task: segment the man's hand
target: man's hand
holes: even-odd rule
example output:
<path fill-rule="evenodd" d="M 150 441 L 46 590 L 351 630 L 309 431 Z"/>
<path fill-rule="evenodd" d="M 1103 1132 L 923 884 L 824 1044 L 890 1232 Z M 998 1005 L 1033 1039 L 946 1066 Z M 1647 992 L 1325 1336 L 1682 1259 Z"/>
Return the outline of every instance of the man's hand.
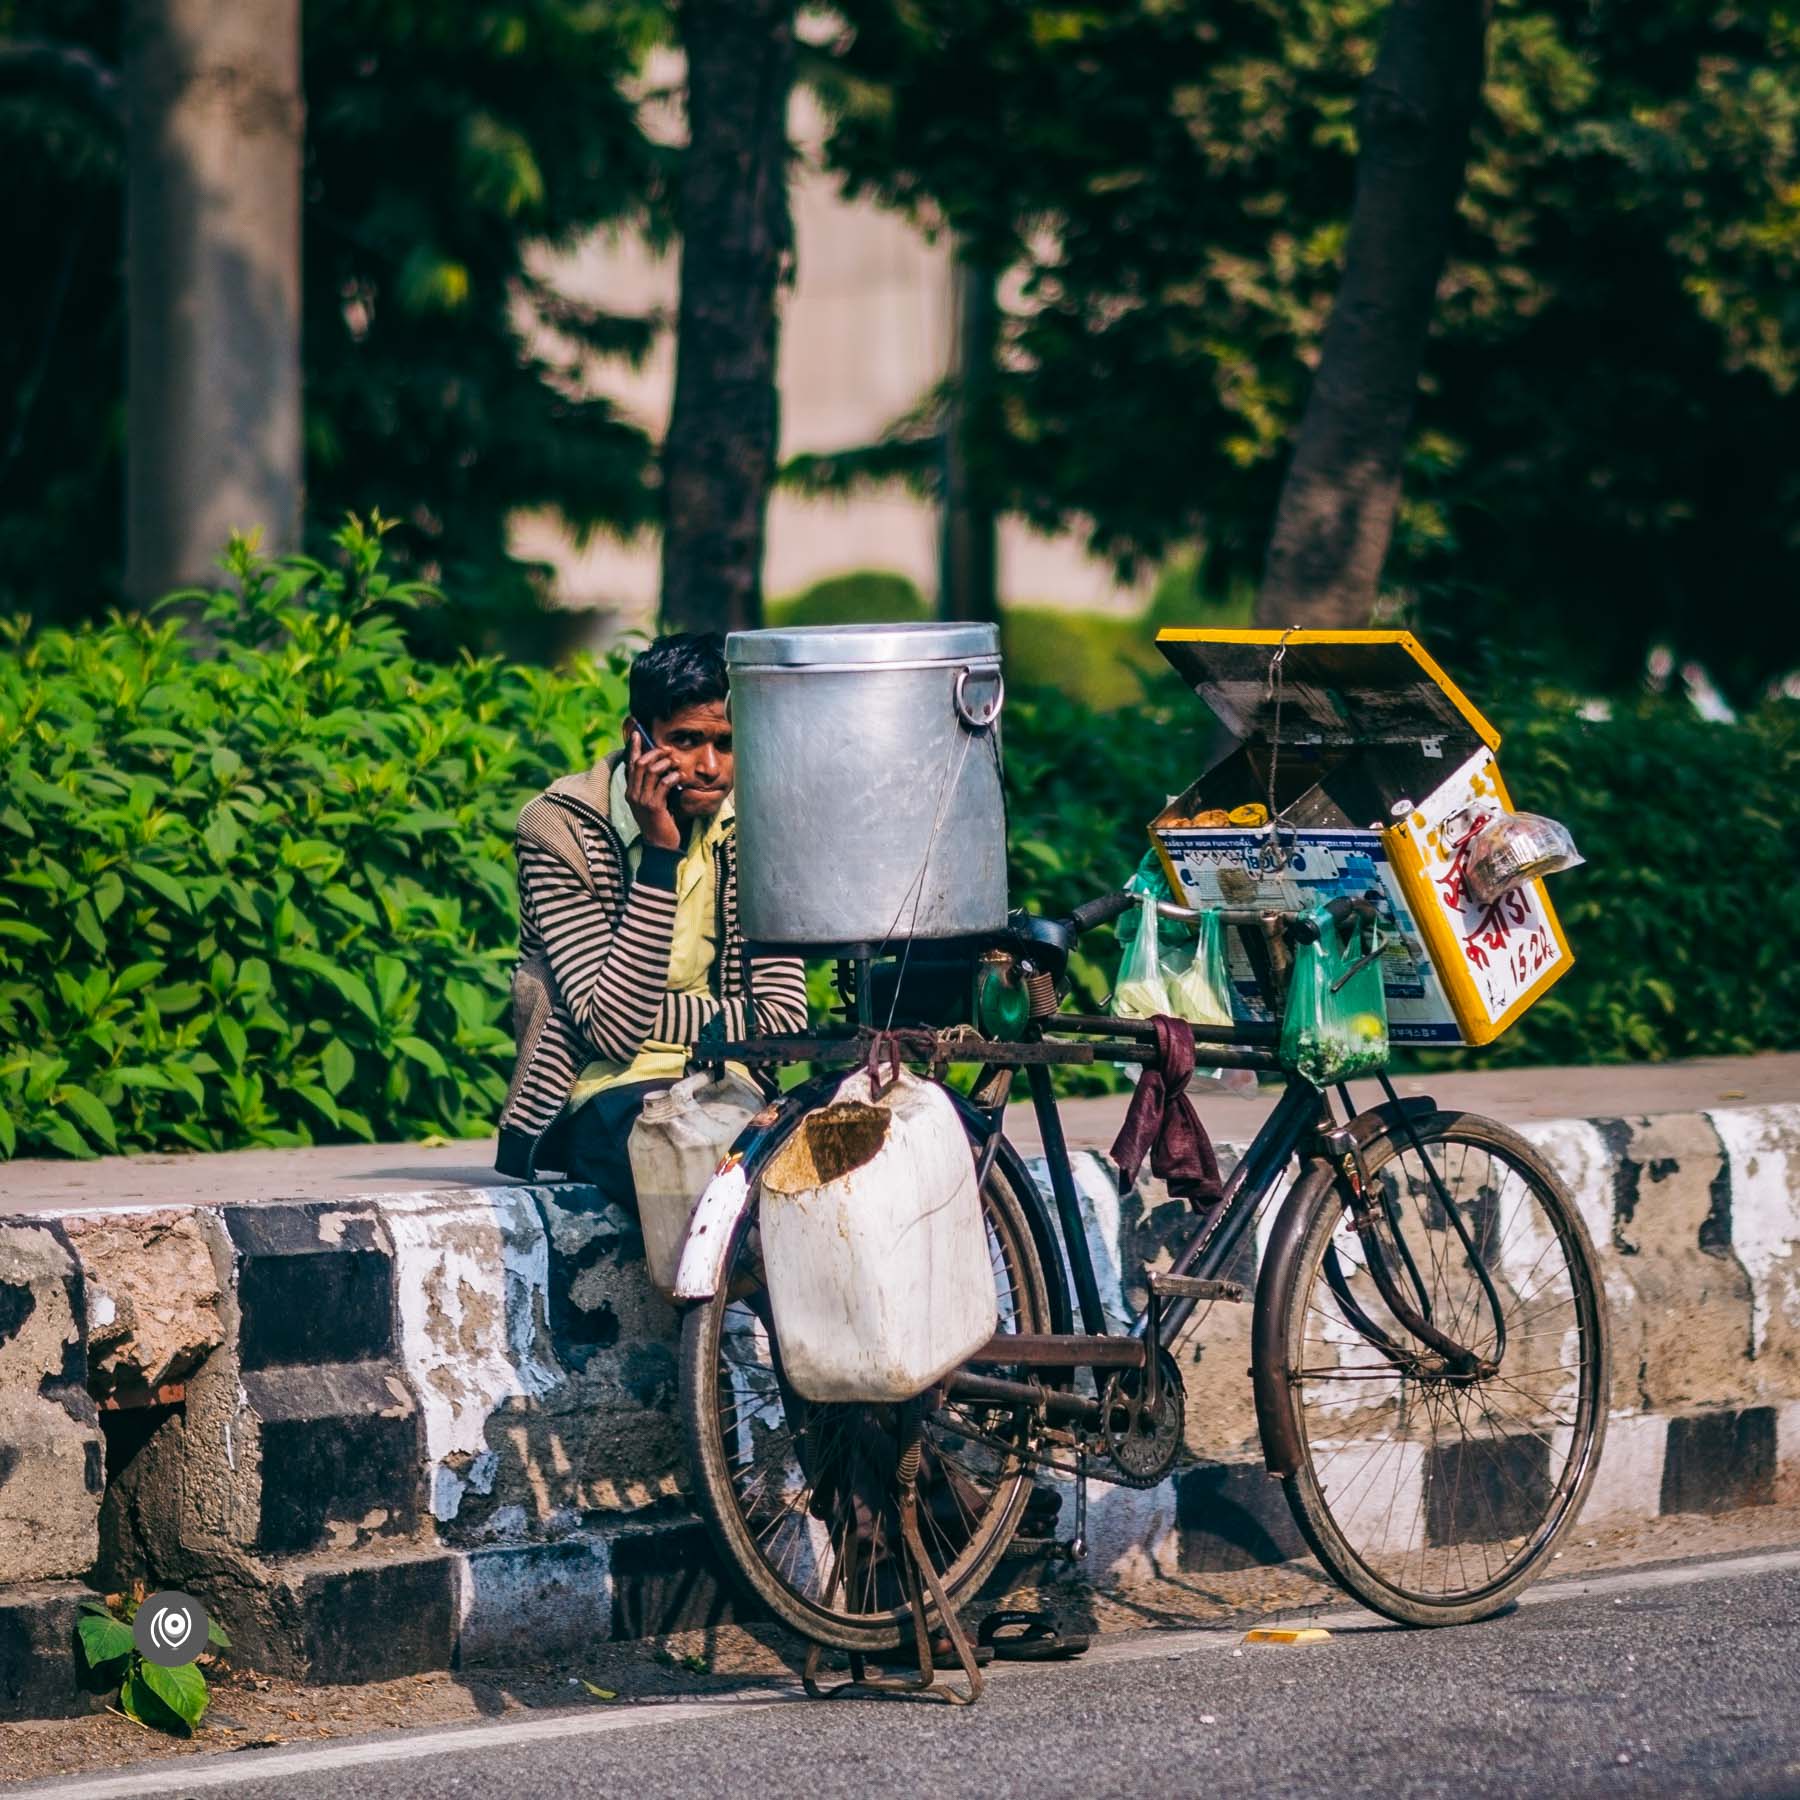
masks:
<path fill-rule="evenodd" d="M 648 741 L 634 728 L 627 736 L 627 798 L 645 843 L 666 850 L 679 850 L 682 841 L 680 828 L 671 813 L 669 800 L 680 779 L 669 751 L 653 746 L 647 751 L 640 747 Z"/>

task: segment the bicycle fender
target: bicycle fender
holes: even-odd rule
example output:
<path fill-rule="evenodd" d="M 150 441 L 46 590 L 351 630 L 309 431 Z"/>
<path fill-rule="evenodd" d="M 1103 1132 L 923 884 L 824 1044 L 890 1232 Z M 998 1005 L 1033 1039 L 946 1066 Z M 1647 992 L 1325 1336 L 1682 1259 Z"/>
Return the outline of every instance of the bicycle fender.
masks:
<path fill-rule="evenodd" d="M 743 1159 L 734 1148 L 710 1182 L 695 1207 L 681 1251 L 674 1288 L 677 1304 L 707 1300 L 715 1295 L 723 1276 L 725 1259 L 739 1219 L 752 1201 L 749 1179 Z"/>

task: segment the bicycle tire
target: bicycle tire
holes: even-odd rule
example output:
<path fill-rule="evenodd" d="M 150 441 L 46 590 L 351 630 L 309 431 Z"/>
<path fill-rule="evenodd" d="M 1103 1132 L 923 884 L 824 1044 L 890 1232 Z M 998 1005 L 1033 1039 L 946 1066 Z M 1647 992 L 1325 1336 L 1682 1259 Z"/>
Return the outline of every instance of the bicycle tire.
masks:
<path fill-rule="evenodd" d="M 1510 1321 L 1503 1354 L 1492 1378 L 1415 1378 L 1383 1353 L 1351 1313 L 1410 1348 L 1393 1312 L 1382 1304 L 1335 1172 L 1320 1160 L 1304 1171 L 1278 1219 L 1257 1301 L 1279 1335 L 1280 1357 L 1260 1357 L 1256 1374 L 1266 1444 L 1300 1532 L 1327 1571 L 1351 1594 L 1382 1615 L 1415 1627 L 1469 1623 L 1502 1610 L 1541 1572 L 1586 1499 L 1604 1441 L 1610 1369 L 1602 1280 L 1588 1232 L 1556 1174 L 1525 1140 L 1493 1121 L 1442 1111 L 1415 1118 L 1412 1131 L 1439 1169 L 1435 1187 L 1404 1124 L 1390 1116 L 1362 1145 L 1372 1215 L 1394 1201 L 1419 1282 L 1434 1295 L 1438 1322 L 1473 1348 L 1495 1349 L 1494 1306 Z M 1495 1301 L 1485 1301 L 1478 1271 L 1442 1205 L 1446 1194 L 1469 1226 L 1494 1283 Z M 1395 1496 L 1379 1511 L 1384 1473 Z M 1386 1223 L 1376 1226 L 1384 1249 L 1395 1241 Z"/>
<path fill-rule="evenodd" d="M 723 1352 L 731 1309 L 754 1310 L 743 1282 L 754 1279 L 753 1207 L 736 1226 L 719 1294 L 690 1308 L 683 1322 L 681 1368 L 682 1409 L 695 1501 L 728 1568 L 774 1616 L 804 1636 L 834 1649 L 868 1653 L 892 1648 L 911 1636 L 911 1609 L 899 1602 L 858 1609 L 828 1604 L 796 1583 L 793 1561 L 784 1572 L 762 1542 L 780 1543 L 780 1525 L 771 1539 L 769 1521 L 753 1519 L 742 1474 L 746 1436 L 769 1458 L 786 1431 L 801 1478 L 817 1486 L 799 1460 L 797 1435 L 787 1414 L 864 1416 L 854 1423 L 845 1416 L 841 1433 L 878 1430 L 883 1408 L 809 1407 L 787 1391 L 778 1374 L 778 1344 L 770 1322 L 756 1320 L 768 1342 L 772 1375 L 748 1424 L 732 1381 L 744 1382 L 743 1369 L 728 1366 Z M 946 1556 L 938 1571 L 953 1606 L 975 1595 L 1015 1536 L 1029 1494 L 1030 1470 L 1026 1456 L 1038 1425 L 1030 1409 L 987 1407 L 983 1415 L 1007 1417 L 1019 1453 L 1005 1460 L 960 1555 Z M 1052 1328 L 1047 1284 L 1024 1205 L 1012 1185 L 1023 1177 L 1016 1155 L 998 1157 L 981 1194 L 992 1250 L 1010 1270 L 1011 1300 L 1002 1297 L 1002 1329 L 1038 1333 Z M 786 1501 L 786 1515 L 815 1538 L 804 1494 Z M 956 1434 L 927 1427 L 933 1454 L 946 1461 L 944 1446 Z M 721 1411 L 721 1391 L 731 1394 L 731 1412 Z M 922 1499 L 928 1546 L 933 1523 Z M 828 1534 L 842 1522 L 819 1521 Z M 809 1417 L 800 1434 L 816 1430 Z"/>

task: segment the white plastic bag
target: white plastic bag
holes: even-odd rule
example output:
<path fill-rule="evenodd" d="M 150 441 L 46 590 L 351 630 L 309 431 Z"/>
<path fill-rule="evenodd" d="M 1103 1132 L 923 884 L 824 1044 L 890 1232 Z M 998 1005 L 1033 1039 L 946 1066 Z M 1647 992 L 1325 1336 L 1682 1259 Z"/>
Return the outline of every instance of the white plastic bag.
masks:
<path fill-rule="evenodd" d="M 1190 955 L 1176 952 L 1163 965 L 1170 1014 L 1191 1024 L 1228 1028 L 1233 1024 L 1221 921 L 1216 912 L 1204 912 L 1200 918 L 1197 941 Z"/>
<path fill-rule="evenodd" d="M 841 1083 L 834 1103 L 809 1115 L 766 1168 L 761 1179 L 760 1232 L 772 1313 L 786 1379 L 803 1398 L 822 1403 L 891 1403 L 920 1394 L 990 1340 L 997 1324 L 995 1283 L 970 1146 L 960 1117 L 944 1089 L 903 1071 L 888 1091 L 872 1098 L 868 1073 L 861 1070 Z"/>
<path fill-rule="evenodd" d="M 1147 894 L 1141 900 L 1138 928 L 1123 956 L 1110 1007 L 1113 1016 L 1142 1019 L 1172 1015 L 1172 1005 L 1160 958 L 1156 900 Z"/>

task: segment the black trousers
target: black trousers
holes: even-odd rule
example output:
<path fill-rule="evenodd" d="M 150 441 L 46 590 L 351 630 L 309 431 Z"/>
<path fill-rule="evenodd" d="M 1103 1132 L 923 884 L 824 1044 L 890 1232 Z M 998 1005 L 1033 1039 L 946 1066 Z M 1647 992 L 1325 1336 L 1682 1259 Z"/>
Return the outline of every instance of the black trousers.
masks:
<path fill-rule="evenodd" d="M 566 1166 L 569 1178 L 595 1185 L 606 1200 L 615 1201 L 635 1214 L 638 1207 L 627 1152 L 629 1134 L 647 1098 L 666 1091 L 674 1082 L 666 1080 L 627 1084 L 605 1090 L 582 1105 L 567 1121 Z"/>

